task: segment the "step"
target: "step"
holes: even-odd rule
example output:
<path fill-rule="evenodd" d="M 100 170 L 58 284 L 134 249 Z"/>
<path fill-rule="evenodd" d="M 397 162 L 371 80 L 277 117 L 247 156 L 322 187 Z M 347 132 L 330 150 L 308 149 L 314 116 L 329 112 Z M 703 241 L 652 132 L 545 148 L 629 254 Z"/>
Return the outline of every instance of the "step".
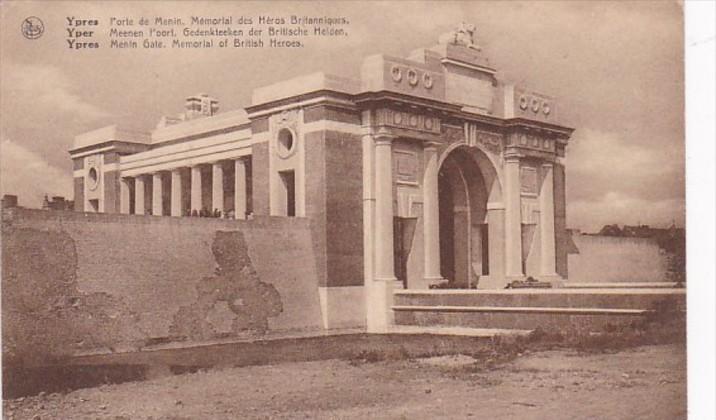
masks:
<path fill-rule="evenodd" d="M 611 309 L 616 308 L 642 310 L 651 308 L 660 301 L 671 300 L 681 309 L 685 308 L 686 300 L 685 289 L 668 289 L 648 288 L 625 289 L 575 288 L 573 289 L 512 289 L 490 290 L 461 290 L 457 289 L 443 290 L 399 290 L 394 292 L 394 305 L 399 306 L 444 306 L 467 307 L 506 307 L 573 308 L 592 308 Z"/>
<path fill-rule="evenodd" d="M 673 289 L 684 288 L 679 286 L 679 283 L 673 282 L 631 282 L 609 283 L 586 283 L 568 282 L 564 284 L 563 288 L 570 289 Z"/>
<path fill-rule="evenodd" d="M 485 311 L 445 310 L 394 310 L 394 320 L 396 325 L 405 325 L 427 327 L 452 327 L 490 329 L 531 330 L 538 328 L 563 330 L 570 329 L 601 331 L 608 325 L 627 325 L 639 319 L 646 311 L 626 310 L 622 309 L 610 310 L 591 308 L 584 310 L 561 310 L 557 312 L 552 308 L 531 308 L 532 311 L 521 311 L 511 308 L 502 311 L 491 308 Z"/>
<path fill-rule="evenodd" d="M 645 314 L 650 311 L 645 309 L 613 308 L 582 308 L 560 307 L 502 307 L 486 306 L 482 307 L 466 306 L 445 306 L 397 305 L 392 307 L 393 311 L 428 312 L 447 312 L 478 313 L 511 313 L 534 314 L 558 314 L 581 315 L 633 315 L 640 316 Z"/>
<path fill-rule="evenodd" d="M 425 335 L 423 334 L 442 336 L 454 336 L 477 337 L 483 337 L 490 338 L 498 336 L 504 336 L 525 335 L 529 334 L 532 330 L 516 329 L 475 328 L 440 326 L 431 327 L 427 326 L 397 325 L 393 325 L 388 328 L 385 334 Z"/>

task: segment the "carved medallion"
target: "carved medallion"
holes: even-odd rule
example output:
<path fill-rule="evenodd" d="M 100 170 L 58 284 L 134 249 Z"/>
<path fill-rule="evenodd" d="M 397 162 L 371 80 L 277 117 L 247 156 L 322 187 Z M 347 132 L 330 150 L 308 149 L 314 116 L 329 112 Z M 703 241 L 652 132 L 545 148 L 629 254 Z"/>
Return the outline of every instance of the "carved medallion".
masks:
<path fill-rule="evenodd" d="M 431 75 L 427 73 L 424 73 L 423 76 L 423 86 L 424 84 L 425 88 L 430 89 L 432 88 L 434 83 Z"/>
<path fill-rule="evenodd" d="M 413 69 L 408 69 L 407 74 L 408 83 L 412 86 L 416 86 L 418 83 L 418 77 L 417 72 Z"/>
<path fill-rule="evenodd" d="M 396 82 L 400 82 L 402 79 L 402 72 L 400 68 L 396 65 L 391 66 L 391 75 L 392 79 Z"/>

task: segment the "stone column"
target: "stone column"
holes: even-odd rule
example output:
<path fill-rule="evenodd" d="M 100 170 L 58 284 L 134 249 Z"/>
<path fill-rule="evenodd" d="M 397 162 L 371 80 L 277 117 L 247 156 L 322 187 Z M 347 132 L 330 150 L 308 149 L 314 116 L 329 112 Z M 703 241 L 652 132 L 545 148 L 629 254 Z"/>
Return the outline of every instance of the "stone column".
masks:
<path fill-rule="evenodd" d="M 196 211 L 197 213 L 201 210 L 203 205 L 202 200 L 202 179 L 201 168 L 199 165 L 191 166 L 191 212 Z"/>
<path fill-rule="evenodd" d="M 243 158 L 235 159 L 235 178 L 234 197 L 235 219 L 246 219 L 247 203 L 247 185 L 246 162 Z"/>
<path fill-rule="evenodd" d="M 163 188 L 162 181 L 163 177 L 160 171 L 153 174 L 152 189 L 152 214 L 156 216 L 163 216 L 163 202 L 162 198 L 163 194 Z"/>
<path fill-rule="evenodd" d="M 392 155 L 392 143 L 393 137 L 388 135 L 376 135 L 375 140 L 375 197 L 376 201 L 375 222 L 375 274 L 376 280 L 391 281 L 397 280 L 394 273 L 393 205 Z"/>
<path fill-rule="evenodd" d="M 398 287 L 394 271 L 393 202 L 392 157 L 392 141 L 394 137 L 385 133 L 380 133 L 374 136 L 374 189 L 374 195 L 375 199 L 373 224 L 374 230 L 372 245 L 374 258 L 373 262 L 374 278 L 366 284 L 366 303 L 367 315 L 366 320 L 368 332 L 385 332 L 393 322 L 393 316 L 391 308 L 393 300 L 393 289 Z"/>
<path fill-rule="evenodd" d="M 362 146 L 363 198 L 363 218 L 364 252 L 364 285 L 370 285 L 374 279 L 374 216 L 375 212 L 374 177 L 374 152 L 375 146 L 372 134 L 364 134 L 362 140 Z M 363 129 L 369 130 L 368 127 Z"/>
<path fill-rule="evenodd" d="M 433 144 L 429 144 L 424 148 L 425 164 L 425 171 L 423 185 L 423 194 L 424 266 L 424 278 L 429 283 L 439 283 L 442 279 L 440 268 L 441 268 L 440 253 L 439 212 L 438 177 L 439 168 L 438 164 L 437 147 Z"/>
<path fill-rule="evenodd" d="M 214 162 L 212 165 L 212 208 L 209 210 L 213 213 L 214 209 L 218 209 L 223 216 L 224 210 L 224 196 L 223 173 L 223 167 L 221 162 Z"/>
<path fill-rule="evenodd" d="M 505 208 L 502 202 L 487 203 L 488 239 L 489 275 L 486 279 L 480 279 L 480 288 L 504 288 L 506 284 L 505 279 L 505 231 Z"/>
<path fill-rule="evenodd" d="M 182 184 L 181 169 L 177 168 L 172 170 L 171 175 L 171 216 L 178 217 L 182 216 L 182 204 L 183 200 L 182 193 Z"/>
<path fill-rule="evenodd" d="M 520 161 L 518 156 L 510 156 L 505 158 L 505 240 L 506 273 L 507 278 L 523 277 L 522 264 L 521 212 L 521 201 L 520 180 L 519 176 L 520 168 Z"/>
<path fill-rule="evenodd" d="M 547 277 L 556 276 L 555 237 L 554 197 L 553 164 L 550 163 L 542 165 L 544 175 L 539 198 L 540 204 L 540 223 L 541 255 L 541 274 Z"/>
<path fill-rule="evenodd" d="M 140 215 L 145 215 L 145 180 L 144 175 L 139 175 L 135 177 L 135 214 Z"/>
<path fill-rule="evenodd" d="M 131 193 L 129 183 L 130 182 L 129 178 L 120 178 L 120 213 L 125 214 L 130 214 L 130 195 Z"/>

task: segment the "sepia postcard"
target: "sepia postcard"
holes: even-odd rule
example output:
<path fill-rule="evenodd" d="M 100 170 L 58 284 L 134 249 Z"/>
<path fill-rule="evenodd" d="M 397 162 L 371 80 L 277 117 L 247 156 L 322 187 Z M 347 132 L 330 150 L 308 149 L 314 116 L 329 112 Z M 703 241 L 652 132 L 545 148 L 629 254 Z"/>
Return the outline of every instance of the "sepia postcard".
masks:
<path fill-rule="evenodd" d="M 693 126 L 713 121 L 713 109 L 685 103 L 689 92 L 701 92 L 714 82 L 694 82 L 689 68 L 713 77 L 713 21 L 704 32 L 689 32 L 686 16 L 706 20 L 714 5 L 677 2 L 465 1 L 226 2 L 188 1 L 3 1 L 0 5 L 0 190 L 2 197 L 2 417 L 8 419 L 562 419 L 665 419 L 710 418 L 696 407 L 713 384 L 713 330 L 713 310 L 713 254 L 711 213 L 690 213 L 711 199 L 699 146 L 714 139 L 691 134 Z M 707 64 L 684 65 L 693 56 Z"/>

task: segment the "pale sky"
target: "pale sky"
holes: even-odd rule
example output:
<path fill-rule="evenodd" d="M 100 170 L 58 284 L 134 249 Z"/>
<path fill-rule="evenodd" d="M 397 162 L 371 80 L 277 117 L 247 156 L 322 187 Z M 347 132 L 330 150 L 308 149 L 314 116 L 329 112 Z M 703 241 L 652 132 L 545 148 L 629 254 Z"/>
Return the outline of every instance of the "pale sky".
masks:
<path fill-rule="evenodd" d="M 681 6 L 675 2 L 416 2 L 360 2 L 325 3 L 161 2 L 64 2 L 2 2 L 0 33 L 0 147 L 1 159 L 0 190 L 19 195 L 21 205 L 38 207 L 44 194 L 72 196 L 71 162 L 67 152 L 76 134 L 115 123 L 146 131 L 153 129 L 161 116 L 181 113 L 184 97 L 204 91 L 219 99 L 222 112 L 247 106 L 253 89 L 314 71 L 357 77 L 363 56 L 379 53 L 406 57 L 413 49 L 435 45 L 438 36 L 464 21 L 476 24 L 478 41 L 502 80 L 519 84 L 556 97 L 563 124 L 577 128 L 567 149 L 567 226 L 592 231 L 608 224 L 684 225 L 683 19 Z M 303 49 L 149 50 L 110 50 L 71 51 L 66 47 L 66 17 L 99 18 L 104 32 L 108 30 L 109 17 L 200 16 L 255 16 L 261 13 L 271 15 L 346 16 L 350 21 L 348 37 L 307 41 Z M 44 21 L 46 33 L 34 41 L 23 38 L 20 29 L 23 18 L 36 15 Z"/>

